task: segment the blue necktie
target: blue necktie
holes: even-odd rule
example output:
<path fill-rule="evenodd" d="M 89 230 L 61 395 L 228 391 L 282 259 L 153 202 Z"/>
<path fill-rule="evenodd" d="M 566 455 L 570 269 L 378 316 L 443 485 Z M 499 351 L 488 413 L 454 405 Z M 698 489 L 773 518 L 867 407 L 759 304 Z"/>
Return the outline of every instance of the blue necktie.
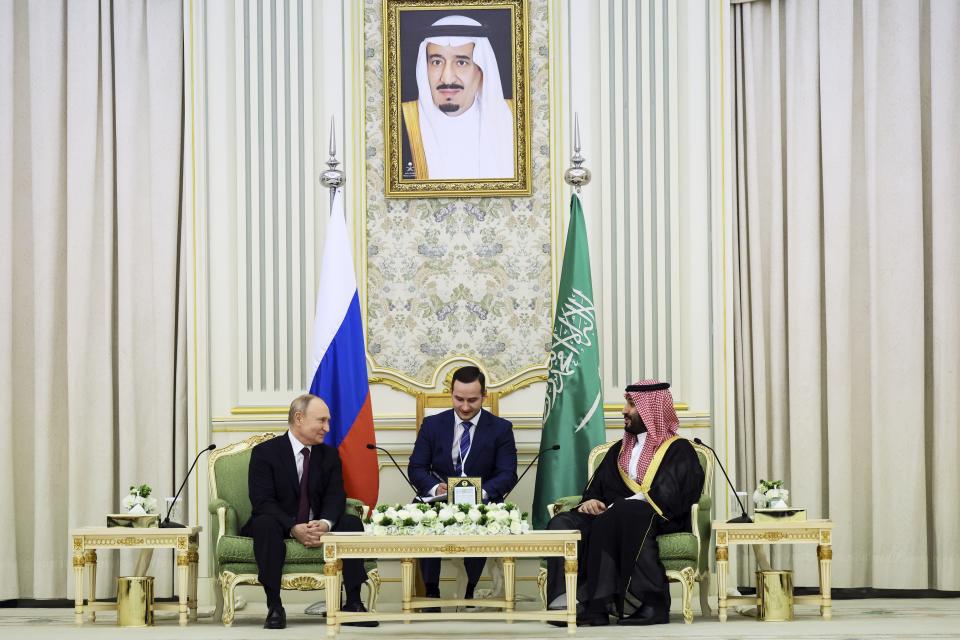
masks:
<path fill-rule="evenodd" d="M 455 466 L 455 473 L 460 476 L 463 472 L 463 462 L 470 448 L 471 439 L 470 432 L 471 423 L 462 421 L 461 426 L 463 429 L 459 444 L 459 454 L 457 462 Z"/>

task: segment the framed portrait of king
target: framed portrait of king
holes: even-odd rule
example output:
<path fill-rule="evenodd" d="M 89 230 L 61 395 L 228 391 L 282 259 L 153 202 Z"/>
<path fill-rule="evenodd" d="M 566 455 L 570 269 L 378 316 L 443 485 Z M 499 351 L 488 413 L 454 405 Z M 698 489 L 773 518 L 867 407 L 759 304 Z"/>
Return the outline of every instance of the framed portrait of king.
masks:
<path fill-rule="evenodd" d="M 466 3 L 441 0 L 383 0 L 386 167 L 386 196 L 391 197 L 511 196 L 531 195 L 530 119 L 527 0 L 475 0 Z"/>

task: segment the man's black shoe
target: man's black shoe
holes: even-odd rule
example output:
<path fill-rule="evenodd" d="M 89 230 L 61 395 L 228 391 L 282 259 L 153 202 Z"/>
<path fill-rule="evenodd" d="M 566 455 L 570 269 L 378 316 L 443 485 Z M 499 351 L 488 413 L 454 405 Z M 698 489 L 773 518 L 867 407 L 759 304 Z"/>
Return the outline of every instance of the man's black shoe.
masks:
<path fill-rule="evenodd" d="M 264 629 L 282 629 L 286 628 L 286 620 L 285 611 L 282 606 L 270 607 L 264 624 Z"/>
<path fill-rule="evenodd" d="M 357 601 L 345 603 L 341 608 L 341 611 L 348 612 L 356 612 L 360 613 L 367 612 L 367 610 L 361 601 Z M 371 620 L 367 621 L 361 621 L 347 622 L 341 623 L 345 626 L 368 627 L 375 627 L 379 626 L 379 622 L 375 620 Z"/>
<path fill-rule="evenodd" d="M 618 621 L 618 625 L 637 626 L 643 626 L 659 624 L 665 624 L 669 622 L 669 610 L 662 607 L 648 605 L 644 604 L 629 617 L 623 618 Z"/>
<path fill-rule="evenodd" d="M 605 626 L 609 624 L 609 616 L 605 613 L 584 612 L 577 614 L 576 619 L 577 626 Z M 553 626 L 562 627 L 568 627 L 567 623 L 563 621 L 557 621 L 551 620 L 547 622 Z"/>

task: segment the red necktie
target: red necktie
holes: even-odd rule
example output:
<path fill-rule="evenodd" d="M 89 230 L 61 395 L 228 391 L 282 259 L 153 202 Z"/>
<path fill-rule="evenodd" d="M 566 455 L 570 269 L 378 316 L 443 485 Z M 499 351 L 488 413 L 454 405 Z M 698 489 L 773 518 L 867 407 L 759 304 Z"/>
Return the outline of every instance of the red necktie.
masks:
<path fill-rule="evenodd" d="M 300 485 L 299 506 L 296 524 L 309 522 L 310 506 L 308 484 L 310 453 L 310 448 L 304 447 L 301 451 L 303 458 L 303 469 L 300 480 Z"/>

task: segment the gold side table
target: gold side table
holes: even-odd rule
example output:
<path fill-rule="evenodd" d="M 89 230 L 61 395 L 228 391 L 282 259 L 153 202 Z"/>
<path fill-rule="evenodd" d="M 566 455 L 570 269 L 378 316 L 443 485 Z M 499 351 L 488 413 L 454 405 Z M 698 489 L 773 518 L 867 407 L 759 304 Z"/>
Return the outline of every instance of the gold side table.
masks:
<path fill-rule="evenodd" d="M 95 622 L 97 610 L 116 610 L 116 603 L 96 602 L 97 550 L 102 549 L 169 549 L 176 550 L 177 585 L 178 603 L 157 603 L 154 608 L 158 610 L 174 610 L 179 612 L 179 625 L 186 626 L 189 614 L 190 620 L 197 620 L 197 589 L 198 539 L 202 526 L 180 528 L 148 528 L 92 527 L 72 529 L 70 533 L 73 551 L 73 566 L 75 578 L 75 624 L 82 625 L 85 608 L 89 613 L 90 622 Z M 88 603 L 84 605 L 84 592 L 85 576 L 89 590 Z"/>
<path fill-rule="evenodd" d="M 739 604 L 756 605 L 756 596 L 726 596 L 729 546 L 740 544 L 758 545 L 763 544 L 816 544 L 819 564 L 819 595 L 794 596 L 794 602 L 819 604 L 822 618 L 831 619 L 831 567 L 832 553 L 831 540 L 833 524 L 829 519 L 776 523 L 772 522 L 752 523 L 731 523 L 716 521 L 712 525 L 716 538 L 716 561 L 718 584 L 718 605 L 720 622 L 726 622 L 728 606 Z"/>

